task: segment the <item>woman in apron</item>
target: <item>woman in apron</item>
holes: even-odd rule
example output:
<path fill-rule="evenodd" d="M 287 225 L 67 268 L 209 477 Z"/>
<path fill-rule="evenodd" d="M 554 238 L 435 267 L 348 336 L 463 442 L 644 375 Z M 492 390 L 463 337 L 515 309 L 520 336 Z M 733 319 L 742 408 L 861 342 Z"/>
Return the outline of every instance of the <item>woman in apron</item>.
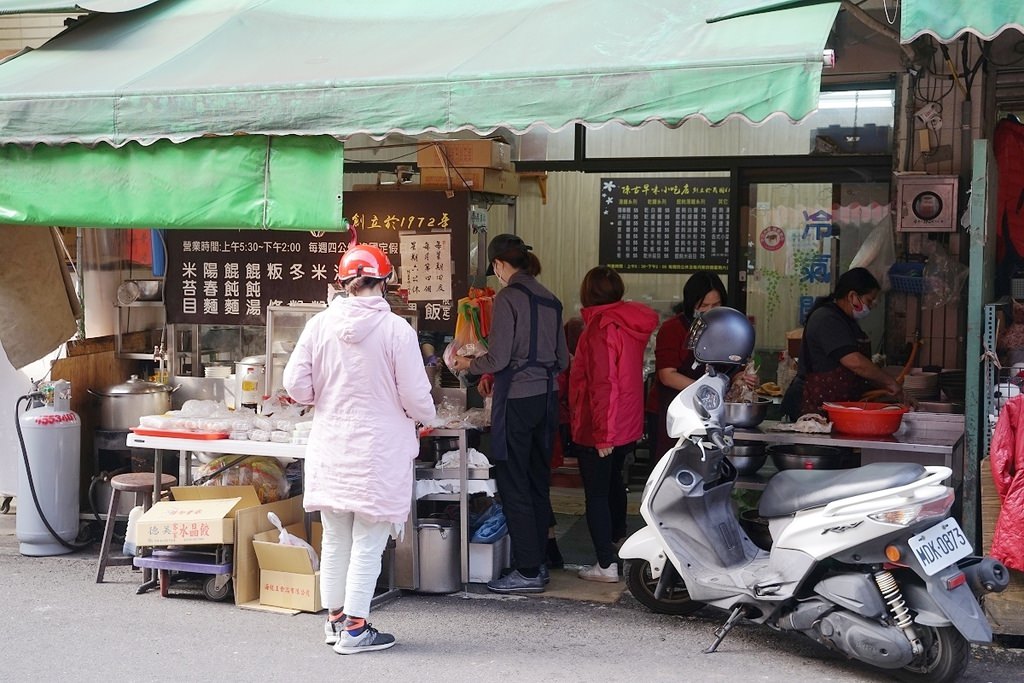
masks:
<path fill-rule="evenodd" d="M 879 282 L 866 268 L 853 268 L 840 276 L 832 295 L 817 300 L 806 318 L 798 364 L 797 375 L 784 396 L 782 410 L 792 421 L 807 413 L 823 412 L 822 403 L 829 401 L 856 401 L 868 390 L 874 387 L 884 389 L 898 398 L 903 394 L 895 379 L 876 366 L 870 359 L 870 340 L 857 323 L 870 313 L 880 292 Z"/>
<path fill-rule="evenodd" d="M 491 430 L 491 446 L 497 484 L 511 537 L 514 570 L 505 576 L 487 583 L 491 591 L 500 593 L 543 592 L 546 576 L 545 560 L 551 512 L 549 493 L 551 448 L 558 421 L 558 407 L 555 377 L 568 366 L 568 352 L 562 325 L 562 305 L 556 297 L 535 279 L 541 265 L 529 247 L 516 235 L 502 234 L 493 238 L 488 246 L 489 274 L 496 275 L 504 286 L 495 297 L 486 355 L 471 359 L 457 356 L 452 369 L 478 375 L 493 374 Z"/>

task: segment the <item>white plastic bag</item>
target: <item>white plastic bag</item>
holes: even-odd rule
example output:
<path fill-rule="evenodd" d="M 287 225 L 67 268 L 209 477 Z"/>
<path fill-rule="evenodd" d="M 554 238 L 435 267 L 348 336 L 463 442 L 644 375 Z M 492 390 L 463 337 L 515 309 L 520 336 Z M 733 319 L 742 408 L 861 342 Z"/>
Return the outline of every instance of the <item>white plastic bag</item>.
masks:
<path fill-rule="evenodd" d="M 888 272 L 896 260 L 894 237 L 891 221 L 887 218 L 876 225 L 856 253 L 850 264 L 850 268 L 861 267 L 868 269 L 881 285 L 883 291 L 888 291 L 890 287 Z"/>
<path fill-rule="evenodd" d="M 279 531 L 279 544 L 305 548 L 309 556 L 313 571 L 317 571 L 319 567 L 319 560 L 318 555 L 314 548 L 306 541 L 291 534 L 285 529 L 277 515 L 273 512 L 267 512 L 268 519 Z"/>

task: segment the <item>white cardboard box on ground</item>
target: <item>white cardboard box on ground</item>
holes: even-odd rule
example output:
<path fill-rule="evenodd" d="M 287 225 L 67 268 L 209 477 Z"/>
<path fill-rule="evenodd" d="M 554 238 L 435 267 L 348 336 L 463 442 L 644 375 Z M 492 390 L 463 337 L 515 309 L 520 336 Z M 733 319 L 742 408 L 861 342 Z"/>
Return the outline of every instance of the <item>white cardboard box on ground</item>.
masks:
<path fill-rule="evenodd" d="M 484 583 L 500 577 L 501 571 L 509 565 L 510 559 L 510 539 L 507 534 L 493 544 L 475 543 L 469 543 L 469 581 L 475 583 Z"/>

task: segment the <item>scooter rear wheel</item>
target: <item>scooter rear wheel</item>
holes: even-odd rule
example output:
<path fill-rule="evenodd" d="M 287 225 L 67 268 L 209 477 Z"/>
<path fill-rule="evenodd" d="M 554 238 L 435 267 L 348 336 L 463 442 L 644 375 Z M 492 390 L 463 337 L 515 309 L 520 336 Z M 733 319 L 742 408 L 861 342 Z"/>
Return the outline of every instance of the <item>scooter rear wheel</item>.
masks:
<path fill-rule="evenodd" d="M 970 644 L 955 627 L 926 627 L 916 623 L 915 629 L 925 649 L 921 656 L 912 664 L 894 673 L 896 678 L 907 683 L 944 683 L 959 680 L 968 665 L 970 654 Z"/>
<path fill-rule="evenodd" d="M 658 579 L 652 576 L 650 563 L 645 560 L 630 560 L 626 572 L 626 583 L 632 595 L 642 604 L 649 609 L 657 613 L 681 616 L 692 614 L 704 607 L 704 603 L 692 600 L 684 583 L 680 578 L 664 597 L 660 598 L 655 597 L 655 591 L 658 585 Z"/>

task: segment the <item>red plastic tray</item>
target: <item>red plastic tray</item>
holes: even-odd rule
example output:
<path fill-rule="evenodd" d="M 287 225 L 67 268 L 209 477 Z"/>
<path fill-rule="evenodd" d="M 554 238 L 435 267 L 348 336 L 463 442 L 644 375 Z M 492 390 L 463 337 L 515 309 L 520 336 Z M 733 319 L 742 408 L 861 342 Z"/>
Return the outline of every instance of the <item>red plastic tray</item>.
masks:
<path fill-rule="evenodd" d="M 180 438 L 202 440 L 226 439 L 229 435 L 224 433 L 202 432 L 183 430 L 160 429 L 141 427 L 131 428 L 132 432 L 140 435 L 149 436 L 173 438 Z"/>

